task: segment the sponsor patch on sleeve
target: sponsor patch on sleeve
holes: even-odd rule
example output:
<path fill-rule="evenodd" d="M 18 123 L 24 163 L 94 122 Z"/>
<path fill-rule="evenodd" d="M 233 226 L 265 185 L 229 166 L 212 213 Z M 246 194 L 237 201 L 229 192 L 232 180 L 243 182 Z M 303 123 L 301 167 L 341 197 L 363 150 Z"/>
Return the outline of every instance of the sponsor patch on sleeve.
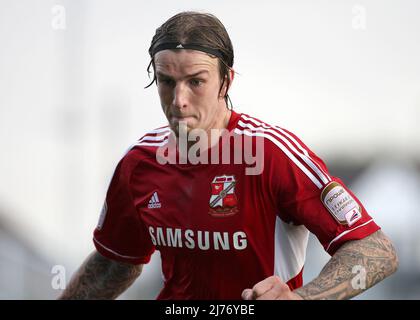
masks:
<path fill-rule="evenodd" d="M 332 182 L 324 188 L 321 194 L 321 200 L 326 208 L 332 215 L 336 221 L 343 225 L 351 226 L 360 219 L 362 218 L 361 209 L 359 205 L 346 189 L 340 184 L 336 182 Z"/>

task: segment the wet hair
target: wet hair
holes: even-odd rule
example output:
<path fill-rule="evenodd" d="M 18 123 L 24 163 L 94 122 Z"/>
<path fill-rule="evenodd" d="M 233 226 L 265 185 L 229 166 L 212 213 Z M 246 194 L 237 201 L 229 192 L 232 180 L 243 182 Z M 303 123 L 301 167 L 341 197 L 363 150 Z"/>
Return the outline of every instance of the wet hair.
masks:
<path fill-rule="evenodd" d="M 151 42 L 149 49 L 151 60 L 147 68 L 147 72 L 151 75 L 150 67 L 153 66 L 153 80 L 146 88 L 150 87 L 155 82 L 157 82 L 155 70 L 154 57 L 156 48 L 168 43 L 191 44 L 197 45 L 206 48 L 217 51 L 218 53 L 217 57 L 219 61 L 219 74 L 222 81 L 219 91 L 219 95 L 226 81 L 227 89 L 224 97 L 227 107 L 232 106 L 228 92 L 231 80 L 229 74 L 229 72 L 233 66 L 234 54 L 232 43 L 228 34 L 224 26 L 219 19 L 212 14 L 187 11 L 177 14 L 169 19 L 158 28 Z"/>

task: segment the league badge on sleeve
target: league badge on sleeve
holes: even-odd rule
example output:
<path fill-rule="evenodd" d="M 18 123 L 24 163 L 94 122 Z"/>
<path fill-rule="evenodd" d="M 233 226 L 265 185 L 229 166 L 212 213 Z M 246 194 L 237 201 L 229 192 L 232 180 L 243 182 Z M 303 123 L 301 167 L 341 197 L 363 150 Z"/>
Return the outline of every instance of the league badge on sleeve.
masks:
<path fill-rule="evenodd" d="M 332 182 L 324 188 L 321 194 L 321 200 L 326 208 L 332 215 L 340 224 L 345 225 L 352 226 L 356 222 L 362 218 L 361 209 L 359 205 L 346 189 L 340 184 L 336 182 Z"/>
<path fill-rule="evenodd" d="M 209 202 L 210 209 L 209 211 L 210 215 L 215 216 L 229 216 L 234 214 L 238 211 L 237 208 L 237 198 L 235 193 L 235 189 L 236 181 L 234 176 L 222 175 L 224 176 L 216 176 L 213 180 L 211 184 L 211 194 Z"/>

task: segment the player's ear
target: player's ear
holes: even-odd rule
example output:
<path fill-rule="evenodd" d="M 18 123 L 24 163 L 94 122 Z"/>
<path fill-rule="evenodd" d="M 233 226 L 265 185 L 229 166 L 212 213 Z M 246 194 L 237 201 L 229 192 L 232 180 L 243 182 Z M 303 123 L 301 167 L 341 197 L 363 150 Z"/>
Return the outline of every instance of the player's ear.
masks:
<path fill-rule="evenodd" d="M 224 76 L 224 81 L 223 88 L 221 93 L 222 93 L 221 97 L 225 97 L 227 94 L 232 84 L 234 77 L 235 73 L 233 69 L 231 68 L 229 68 L 228 74 Z M 229 83 L 228 80 L 228 76 L 230 79 Z"/>
<path fill-rule="evenodd" d="M 235 72 L 233 68 L 231 68 L 229 69 L 230 83 L 234 82 L 233 81 L 235 76 Z"/>

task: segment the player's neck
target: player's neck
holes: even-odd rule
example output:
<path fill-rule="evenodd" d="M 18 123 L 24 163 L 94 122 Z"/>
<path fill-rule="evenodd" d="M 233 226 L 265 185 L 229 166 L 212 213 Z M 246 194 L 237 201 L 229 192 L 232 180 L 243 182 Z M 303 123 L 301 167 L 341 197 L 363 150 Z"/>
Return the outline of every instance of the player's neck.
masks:
<path fill-rule="evenodd" d="M 231 110 L 224 106 L 224 107 L 220 109 L 222 110 L 219 114 L 219 115 L 215 121 L 207 132 L 208 141 L 208 145 L 207 143 L 208 148 L 212 148 L 214 145 L 218 143 L 220 136 L 224 133 L 222 132 L 228 128 L 228 127 L 232 112 Z"/>
<path fill-rule="evenodd" d="M 228 127 L 232 112 L 225 105 L 222 110 L 211 125 L 210 128 L 205 131 L 205 135 L 206 139 L 197 142 L 194 138 L 192 142 L 188 140 L 187 145 L 188 151 L 193 145 L 200 151 L 204 151 L 213 147 L 219 142 L 219 138 Z"/>
<path fill-rule="evenodd" d="M 225 107 L 221 110 L 223 110 L 218 118 L 218 120 L 212 128 L 217 129 L 227 129 L 229 122 L 231 117 L 232 111 L 230 110 L 226 107 Z"/>

